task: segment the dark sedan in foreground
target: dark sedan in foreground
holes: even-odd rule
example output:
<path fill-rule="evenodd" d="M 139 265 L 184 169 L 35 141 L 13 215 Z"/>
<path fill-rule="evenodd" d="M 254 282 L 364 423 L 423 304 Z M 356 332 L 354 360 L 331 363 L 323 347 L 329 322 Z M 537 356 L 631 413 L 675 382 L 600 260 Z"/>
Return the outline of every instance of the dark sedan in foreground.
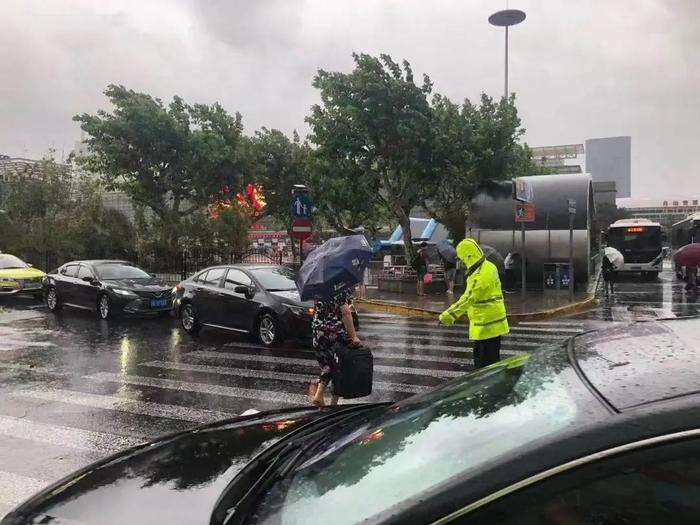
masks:
<path fill-rule="evenodd" d="M 269 265 L 228 265 L 207 268 L 177 285 L 177 305 L 182 326 L 189 334 L 195 334 L 204 326 L 217 328 L 255 335 L 264 346 L 272 346 L 281 342 L 287 337 L 311 337 L 311 322 L 314 313 L 313 302 L 300 300 L 292 271 L 285 267 Z"/>
<path fill-rule="evenodd" d="M 174 302 L 174 292 L 172 287 L 129 262 L 112 260 L 89 260 L 70 262 L 47 274 L 43 281 L 43 292 L 47 307 L 54 313 L 64 306 L 68 306 L 96 311 L 101 319 L 105 320 L 119 313 L 142 313 L 161 312 L 166 313 L 172 310 Z"/>
<path fill-rule="evenodd" d="M 578 336 L 564 345 L 513 357 L 396 404 L 341 405 L 332 409 L 296 408 L 241 417 L 165 437 L 101 461 L 49 487 L 7 516 L 1 525 L 53 523 L 110 524 L 322 524 L 332 523 L 533 525 L 644 524 L 690 525 L 700 523 L 700 356 L 698 319 L 628 325 Z"/>

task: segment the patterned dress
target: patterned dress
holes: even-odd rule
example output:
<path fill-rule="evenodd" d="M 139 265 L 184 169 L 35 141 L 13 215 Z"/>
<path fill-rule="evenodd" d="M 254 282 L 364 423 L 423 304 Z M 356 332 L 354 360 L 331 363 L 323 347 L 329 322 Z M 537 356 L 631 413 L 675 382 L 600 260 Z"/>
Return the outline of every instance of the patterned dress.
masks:
<path fill-rule="evenodd" d="M 312 323 L 313 346 L 321 371 L 319 377 L 319 382 L 328 385 L 332 377 L 334 362 L 333 346 L 336 342 L 349 343 L 350 339 L 343 322 L 340 307 L 346 304 L 352 306 L 352 290 L 350 289 L 339 294 L 330 299 L 322 301 L 316 301 L 314 317 Z"/>

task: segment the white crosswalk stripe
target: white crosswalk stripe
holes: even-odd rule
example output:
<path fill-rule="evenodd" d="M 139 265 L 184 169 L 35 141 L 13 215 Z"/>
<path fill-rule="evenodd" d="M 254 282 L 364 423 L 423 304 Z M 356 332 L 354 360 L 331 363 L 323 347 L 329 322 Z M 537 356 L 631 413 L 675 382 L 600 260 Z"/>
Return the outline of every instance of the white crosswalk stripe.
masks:
<path fill-rule="evenodd" d="M 9 472 L 0 471 L 0 519 L 6 513 L 49 484 L 48 482 L 24 476 Z"/>
<path fill-rule="evenodd" d="M 236 414 L 223 412 L 192 408 L 175 405 L 128 399 L 115 396 L 93 394 L 57 389 L 55 390 L 29 390 L 12 393 L 11 397 L 27 398 L 64 403 L 88 407 L 112 410 L 157 417 L 171 418 L 202 423 L 232 417 Z"/>
<path fill-rule="evenodd" d="M 224 375 L 259 379 L 280 380 L 294 381 L 304 385 L 317 378 L 315 373 L 305 374 L 299 374 L 273 371 L 227 367 L 208 365 L 204 365 L 181 363 L 173 363 L 162 361 L 149 361 L 151 362 L 140 363 L 140 367 L 156 368 L 160 369 L 169 370 L 210 373 Z M 430 388 L 418 385 L 411 385 L 382 381 L 373 381 L 373 388 L 375 389 L 399 392 L 418 393 Z"/>
<path fill-rule="evenodd" d="M 247 354 L 235 354 L 212 351 L 196 351 L 189 354 L 194 356 L 205 357 L 227 361 L 251 361 L 265 363 L 274 363 L 296 365 L 309 365 L 314 363 L 309 359 Z M 391 366 L 374 364 L 374 370 L 382 372 L 415 375 L 427 375 L 435 377 L 459 377 L 465 372 L 459 371 L 424 369 L 409 367 Z M 402 359 L 406 359 L 406 354 L 400 354 Z"/>
<path fill-rule="evenodd" d="M 10 416 L 0 415 L 0 435 L 45 443 L 73 449 L 80 449 L 110 453 L 142 443 L 144 439 L 128 436 L 123 436 L 38 422 Z"/>

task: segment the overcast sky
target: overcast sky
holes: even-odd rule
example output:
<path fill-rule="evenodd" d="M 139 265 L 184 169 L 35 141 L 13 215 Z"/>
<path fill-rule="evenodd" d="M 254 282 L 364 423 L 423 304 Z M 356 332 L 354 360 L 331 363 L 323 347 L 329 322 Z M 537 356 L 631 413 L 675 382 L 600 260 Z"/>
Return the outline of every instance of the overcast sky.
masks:
<path fill-rule="evenodd" d="M 40 158 L 50 147 L 69 153 L 81 132 L 71 118 L 74 114 L 106 107 L 102 92 L 108 83 L 118 83 L 168 100 L 176 93 L 189 102 L 220 102 L 229 112 L 241 111 L 247 133 L 262 126 L 306 133 L 304 117 L 318 96 L 310 84 L 317 69 L 349 71 L 352 66 L 351 52 L 389 53 L 397 60 L 408 58 L 416 73 L 429 73 L 435 90 L 455 100 L 477 99 L 482 92 L 498 97 L 503 92 L 503 31 L 487 24 L 488 14 L 507 5 L 502 0 L 2 0 L 2 27 L 0 39 L 0 153 Z M 632 136 L 632 195 L 637 197 L 685 194 L 698 195 L 697 150 L 700 146 L 700 0 L 509 0 L 509 7 L 527 11 L 527 21 L 511 30 L 510 88 L 515 94 L 530 146 L 582 143 L 588 138 L 623 135 Z"/>

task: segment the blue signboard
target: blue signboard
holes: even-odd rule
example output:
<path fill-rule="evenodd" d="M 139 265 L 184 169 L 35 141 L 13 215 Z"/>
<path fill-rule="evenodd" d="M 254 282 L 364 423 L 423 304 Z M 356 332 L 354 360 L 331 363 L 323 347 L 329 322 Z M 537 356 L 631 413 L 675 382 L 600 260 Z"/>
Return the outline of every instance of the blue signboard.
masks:
<path fill-rule="evenodd" d="M 312 214 L 312 203 L 309 197 L 306 193 L 295 193 L 289 204 L 290 214 L 293 218 L 310 218 Z"/>

